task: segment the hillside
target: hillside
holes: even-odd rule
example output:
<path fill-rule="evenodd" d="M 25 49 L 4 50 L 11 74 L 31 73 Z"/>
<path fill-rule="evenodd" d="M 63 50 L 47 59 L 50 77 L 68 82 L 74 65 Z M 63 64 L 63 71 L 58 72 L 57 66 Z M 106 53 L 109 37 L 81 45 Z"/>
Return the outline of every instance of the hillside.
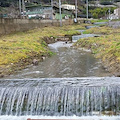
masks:
<path fill-rule="evenodd" d="M 13 17 L 17 17 L 19 14 L 19 0 L 0 0 L 0 14 L 7 14 L 7 16 Z M 97 7 L 93 6 L 94 7 L 90 6 L 89 7 L 89 17 L 98 18 L 104 17 L 106 15 L 104 14 L 109 14 L 108 11 L 109 8 L 105 9 L 97 9 Z M 78 17 L 82 17 L 82 18 L 86 17 L 86 0 L 77 0 L 78 6 Z M 106 5 L 112 5 L 116 2 L 120 2 L 120 0 L 87 0 L 89 1 L 89 5 L 95 5 L 99 4 Z M 51 0 L 23 0 L 25 1 L 25 5 L 28 6 L 37 4 L 46 5 L 46 4 L 50 5 L 51 4 Z M 75 6 L 75 0 L 61 0 L 62 4 L 74 4 Z M 111 8 L 111 12 L 112 14 L 115 8 Z M 53 0 L 53 2 L 59 2 L 59 0 Z"/>
<path fill-rule="evenodd" d="M 1 0 L 0 1 L 0 6 L 3 7 L 8 7 L 13 4 L 16 6 L 18 6 L 18 1 L 20 0 L 3 0 L 5 1 Z M 105 4 L 113 4 L 115 2 L 120 2 L 120 0 L 89 0 L 89 3 L 93 3 L 98 2 Z M 25 0 L 26 3 L 42 4 L 50 4 L 51 0 Z M 66 3 L 71 4 L 75 4 L 75 0 L 61 0 L 61 1 L 64 5 Z M 87 1 L 85 0 L 76 0 L 78 1 L 78 5 L 83 4 Z M 60 0 L 54 0 L 52 1 L 57 1 L 57 2 Z"/>

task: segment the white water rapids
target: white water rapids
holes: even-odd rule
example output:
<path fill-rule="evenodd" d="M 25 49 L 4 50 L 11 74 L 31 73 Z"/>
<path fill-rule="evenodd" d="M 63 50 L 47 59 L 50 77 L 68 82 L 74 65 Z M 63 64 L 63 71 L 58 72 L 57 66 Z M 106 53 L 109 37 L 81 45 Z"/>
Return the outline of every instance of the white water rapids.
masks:
<path fill-rule="evenodd" d="M 92 78 L 48 78 L 30 79 L 26 79 L 0 80 L 0 115 L 6 115 L 23 116 L 25 115 L 30 116 L 28 115 L 37 116 L 41 115 L 48 116 L 75 116 L 73 115 L 80 116 L 89 116 L 109 114 L 112 115 L 120 115 L 120 78 L 112 77 L 100 78 L 94 77 L 90 77 Z"/>

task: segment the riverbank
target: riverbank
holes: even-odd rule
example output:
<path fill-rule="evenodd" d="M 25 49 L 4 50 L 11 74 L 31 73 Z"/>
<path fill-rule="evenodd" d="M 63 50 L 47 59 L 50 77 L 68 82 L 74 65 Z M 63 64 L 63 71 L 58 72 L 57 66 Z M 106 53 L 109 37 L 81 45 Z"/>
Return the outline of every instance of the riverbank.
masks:
<path fill-rule="evenodd" d="M 96 28 L 92 28 L 85 31 L 84 34 L 88 33 L 91 34 L 89 33 L 97 34 L 101 34 L 101 37 L 84 38 L 79 40 L 73 45 L 77 47 L 77 48 L 82 47 L 89 49 L 91 49 L 92 53 L 98 58 L 101 58 L 102 62 L 104 67 L 114 75 L 120 77 L 120 33 L 119 35 L 120 31 L 120 27 L 119 29 L 115 29 L 108 27 L 94 27 Z"/>
<path fill-rule="evenodd" d="M 66 36 L 71 36 L 75 34 L 81 34 L 77 31 L 74 30 L 79 29 L 84 29 L 85 25 L 68 25 L 70 26 L 56 27 L 45 27 L 40 29 L 36 29 L 25 32 L 20 32 L 13 34 L 11 34 L 0 37 L 0 77 L 4 77 L 5 75 L 9 75 L 13 73 L 18 70 L 26 68 L 27 65 L 30 65 L 37 60 L 38 61 L 42 61 L 45 57 L 50 56 L 53 54 L 49 49 L 47 45 L 47 44 L 49 40 L 48 38 L 51 38 L 53 41 L 50 42 L 55 42 L 56 38 Z M 47 41 L 46 39 L 47 37 Z"/>

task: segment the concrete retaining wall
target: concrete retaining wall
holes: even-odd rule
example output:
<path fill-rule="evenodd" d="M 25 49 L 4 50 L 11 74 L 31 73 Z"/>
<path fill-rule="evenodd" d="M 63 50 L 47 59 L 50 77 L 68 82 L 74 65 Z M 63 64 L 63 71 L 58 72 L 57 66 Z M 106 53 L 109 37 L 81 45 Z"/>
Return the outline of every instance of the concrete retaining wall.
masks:
<path fill-rule="evenodd" d="M 49 26 L 58 26 L 60 25 L 59 20 L 36 20 L 20 19 L 0 19 L 0 35 L 8 34 L 11 33 L 21 31 L 26 31 L 31 29 L 40 28 L 46 27 Z M 73 20 L 63 20 L 62 23 L 63 21 L 63 25 L 68 25 L 73 24 Z"/>
<path fill-rule="evenodd" d="M 111 27 L 116 28 L 120 28 L 120 21 L 112 21 L 108 23 L 108 26 Z"/>

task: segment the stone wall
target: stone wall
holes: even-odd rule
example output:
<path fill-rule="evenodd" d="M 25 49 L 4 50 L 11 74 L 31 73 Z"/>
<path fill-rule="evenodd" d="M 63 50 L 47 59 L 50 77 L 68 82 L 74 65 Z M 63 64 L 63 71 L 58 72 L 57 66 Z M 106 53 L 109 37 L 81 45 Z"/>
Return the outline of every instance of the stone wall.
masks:
<path fill-rule="evenodd" d="M 0 35 L 8 34 L 10 33 L 22 31 L 26 31 L 31 29 L 40 28 L 46 27 L 49 26 L 58 26 L 60 25 L 59 20 L 36 20 L 20 19 L 0 19 Z M 69 19 L 70 20 L 62 20 L 63 25 L 68 25 L 73 24 L 73 20 Z"/>

